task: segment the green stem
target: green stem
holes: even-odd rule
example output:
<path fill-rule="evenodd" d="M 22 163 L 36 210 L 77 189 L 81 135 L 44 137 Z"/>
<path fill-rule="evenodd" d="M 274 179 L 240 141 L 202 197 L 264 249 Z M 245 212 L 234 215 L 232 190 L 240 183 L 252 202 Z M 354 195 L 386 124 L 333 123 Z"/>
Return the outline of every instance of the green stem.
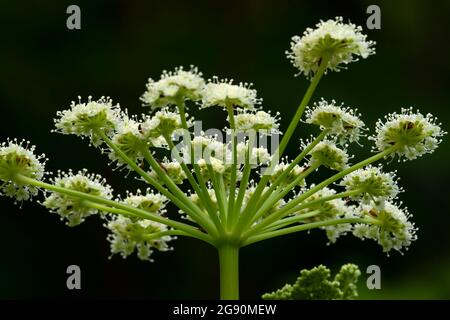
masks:
<path fill-rule="evenodd" d="M 342 219 L 329 220 L 304 224 L 296 226 L 263 233 L 250 237 L 244 241 L 242 247 L 253 243 L 288 234 L 327 226 L 331 226 L 340 224 L 353 223 L 358 223 L 375 224 L 378 222 L 374 219 L 364 218 L 346 218 Z"/>
<path fill-rule="evenodd" d="M 263 230 L 266 231 L 272 231 L 278 229 L 283 228 L 291 224 L 297 223 L 309 218 L 314 217 L 321 214 L 323 212 L 320 210 L 315 210 L 310 212 L 302 214 L 281 219 L 268 226 L 268 227 Z"/>
<path fill-rule="evenodd" d="M 232 141 L 232 158 L 230 183 L 229 187 L 228 204 L 228 209 L 227 211 L 228 215 L 233 215 L 235 204 L 236 175 L 237 167 L 237 144 L 236 129 L 234 115 L 233 107 L 231 104 L 227 104 L 227 110 L 229 119 Z M 227 217 L 227 226 L 229 230 L 231 226 L 232 217 Z"/>
<path fill-rule="evenodd" d="M 281 157 L 286 147 L 298 124 L 302 116 L 304 111 L 310 100 L 328 64 L 328 58 L 323 56 L 322 62 L 318 70 L 313 77 L 311 82 L 300 104 L 285 133 L 284 133 L 278 149 L 279 157 Z"/>
<path fill-rule="evenodd" d="M 224 245 L 218 248 L 219 257 L 220 273 L 220 298 L 223 300 L 239 300 L 239 247 L 231 245 Z"/>
<path fill-rule="evenodd" d="M 253 147 L 256 133 L 251 133 L 249 138 L 248 147 L 246 151 L 245 160 L 244 170 L 241 182 L 240 183 L 237 200 L 236 201 L 235 209 L 233 215 L 233 225 L 236 220 L 240 219 L 241 207 L 243 200 L 245 196 L 245 192 L 247 188 L 251 172 L 250 158 L 252 154 Z"/>
<path fill-rule="evenodd" d="M 263 192 L 266 185 L 270 178 L 269 173 L 263 176 L 249 201 L 246 207 L 243 211 L 241 220 L 238 222 L 237 231 L 238 235 L 250 222 L 255 221 L 254 216 L 258 211 L 259 208 L 264 204 L 268 197 L 272 194 L 275 189 L 292 170 L 297 164 L 304 159 L 307 155 L 329 132 L 326 130 L 324 130 L 293 160 L 282 174 L 274 181 L 266 192 L 260 197 L 261 193 Z M 258 201 L 256 205 L 254 201 Z"/>
<path fill-rule="evenodd" d="M 148 183 L 157 189 L 161 193 L 173 202 L 176 206 L 190 215 L 194 214 L 195 216 L 196 209 L 191 203 L 190 201 L 184 202 L 179 199 L 165 188 L 156 180 L 138 166 L 135 162 L 128 158 L 126 154 L 121 151 L 109 138 L 104 132 L 98 131 L 97 133 L 114 152 L 137 173 Z"/>
<path fill-rule="evenodd" d="M 280 214 L 283 210 L 282 215 L 283 217 L 287 216 L 291 214 L 296 213 L 306 208 L 309 208 L 318 204 L 328 201 L 340 198 L 344 198 L 354 196 L 360 194 L 362 191 L 358 189 L 357 190 L 353 190 L 340 193 L 339 193 L 325 197 L 320 198 L 315 200 L 306 202 L 299 205 L 286 210 L 284 207 L 280 210 Z M 292 200 L 295 201 L 297 200 Z"/>
<path fill-rule="evenodd" d="M 189 203 L 195 211 L 189 214 L 192 218 L 206 230 L 212 234 L 217 234 L 217 231 L 215 227 L 207 217 L 205 216 L 203 211 L 194 204 L 191 201 L 186 195 L 170 178 L 165 171 L 163 171 L 159 164 L 156 161 L 151 153 L 148 149 L 144 149 L 143 152 L 144 157 L 149 164 L 152 168 L 158 175 L 172 192 L 172 193 L 185 203 Z"/>
<path fill-rule="evenodd" d="M 393 146 L 385 150 L 352 166 L 334 175 L 315 186 L 304 193 L 296 199 L 290 202 L 279 211 L 272 214 L 266 218 L 260 223 L 245 233 L 243 237 L 249 237 L 273 222 L 278 220 L 282 218 L 286 215 L 286 212 L 312 195 L 330 184 L 340 179 L 350 173 L 365 166 L 381 159 L 395 151 L 396 146 Z"/>
<path fill-rule="evenodd" d="M 112 207 L 102 207 L 102 210 L 119 214 L 128 215 L 131 213 L 141 218 L 150 220 L 164 224 L 174 228 L 182 230 L 196 238 L 211 244 L 214 245 L 213 239 L 209 235 L 202 232 L 196 228 L 187 224 L 162 217 L 134 207 L 111 200 L 81 192 L 53 185 L 24 176 L 18 175 L 15 180 L 25 185 L 30 185 L 59 193 L 68 195 L 77 198 Z"/>
<path fill-rule="evenodd" d="M 320 163 L 316 163 L 303 172 L 292 182 L 289 185 L 279 188 L 282 191 L 275 190 L 275 192 L 271 193 L 269 200 L 265 202 L 263 207 L 256 213 L 254 217 L 251 221 L 253 222 L 257 220 L 265 214 L 269 210 L 280 200 L 286 195 L 293 190 L 294 187 L 300 184 L 300 182 L 304 179 L 321 165 Z"/>

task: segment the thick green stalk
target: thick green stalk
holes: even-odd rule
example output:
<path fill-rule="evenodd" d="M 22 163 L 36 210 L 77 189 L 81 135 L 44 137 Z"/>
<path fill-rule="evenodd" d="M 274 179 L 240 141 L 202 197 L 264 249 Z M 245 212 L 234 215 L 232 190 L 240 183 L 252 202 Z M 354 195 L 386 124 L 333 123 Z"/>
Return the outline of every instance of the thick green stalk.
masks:
<path fill-rule="evenodd" d="M 228 244 L 218 247 L 219 258 L 220 278 L 220 298 L 223 300 L 239 300 L 239 247 Z"/>

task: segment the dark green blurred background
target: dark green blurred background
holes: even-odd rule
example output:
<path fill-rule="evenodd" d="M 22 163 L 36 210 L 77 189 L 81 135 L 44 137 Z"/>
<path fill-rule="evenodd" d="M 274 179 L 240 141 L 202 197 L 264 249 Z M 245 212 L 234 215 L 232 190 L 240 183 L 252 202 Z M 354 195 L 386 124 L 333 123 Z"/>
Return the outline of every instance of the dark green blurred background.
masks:
<path fill-rule="evenodd" d="M 281 113 L 285 128 L 308 84 L 304 77 L 294 78 L 295 70 L 285 57 L 284 51 L 289 48 L 290 37 L 319 21 L 339 15 L 365 27 L 367 5 L 380 4 L 382 15 L 382 30 L 364 30 L 376 42 L 377 55 L 350 65 L 348 70 L 327 75 L 321 83 L 314 98 L 336 99 L 359 109 L 369 127 L 373 128 L 376 118 L 411 104 L 438 116 L 447 132 L 450 118 L 449 35 L 450 1 L 218 1 L 61 1 L 2 1 L 0 25 L 0 141 L 12 136 L 29 139 L 50 157 L 49 170 L 88 168 L 105 176 L 118 192 L 136 188 L 136 183 L 131 177 L 124 183 L 123 174 L 111 171 L 106 165 L 106 157 L 76 137 L 50 133 L 56 111 L 64 109 L 79 95 L 110 96 L 133 113 L 143 112 L 138 99 L 143 92 L 148 77 L 158 78 L 161 70 L 195 63 L 207 77 L 217 75 L 254 83 L 267 108 Z M 218 267 L 214 249 L 193 239 L 176 240 L 174 252 L 154 254 L 155 263 L 142 262 L 133 256 L 123 261 L 119 256 L 108 261 L 109 245 L 105 239 L 107 232 L 95 217 L 77 228 L 66 227 L 57 217 L 35 203 L 24 203 L 22 211 L 8 199 L 0 198 L 1 227 L 0 298 L 218 298 Z M 398 169 L 405 192 L 400 197 L 414 215 L 420 237 L 403 256 L 397 253 L 386 256 L 377 244 L 348 236 L 329 247 L 322 231 L 286 236 L 244 248 L 241 253 L 241 298 L 253 298 L 295 279 L 299 269 L 324 263 L 335 271 L 344 262 L 358 263 L 363 271 L 361 298 L 370 299 L 445 299 L 450 298 L 449 136 L 434 154 L 403 164 L 392 162 L 387 166 L 389 170 Z M 365 290 L 365 269 L 374 263 L 382 269 L 382 290 L 374 291 Z M 82 290 L 74 292 L 66 289 L 66 267 L 71 264 L 80 265 L 82 272 Z M 82 14 L 82 31 L 66 30 L 66 7 L 71 4 L 79 4 Z M 223 127 L 225 115 L 215 109 L 193 113 L 208 120 L 211 127 Z M 357 160 L 368 156 L 370 147 L 354 147 Z M 303 125 L 297 131 L 297 139 L 314 131 Z M 298 148 L 294 141 L 287 151 L 294 156 Z"/>

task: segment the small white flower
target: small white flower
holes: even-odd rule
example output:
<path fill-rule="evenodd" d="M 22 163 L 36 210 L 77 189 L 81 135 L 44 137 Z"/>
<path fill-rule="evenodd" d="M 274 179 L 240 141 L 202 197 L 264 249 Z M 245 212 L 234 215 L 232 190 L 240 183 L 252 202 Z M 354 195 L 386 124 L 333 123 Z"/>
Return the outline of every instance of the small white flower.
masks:
<path fill-rule="evenodd" d="M 356 111 L 342 105 L 336 105 L 336 101 L 332 100 L 330 104 L 322 98 L 319 102 L 314 104 L 314 108 L 307 108 L 305 112 L 306 116 L 306 123 L 318 125 L 323 130 L 328 130 L 330 134 L 334 135 L 341 144 L 343 144 L 347 141 L 352 142 L 357 142 L 362 135 L 362 131 L 364 130 L 364 123 L 359 118 L 360 114 L 357 114 Z"/>
<path fill-rule="evenodd" d="M 361 193 L 350 197 L 356 200 L 362 199 L 363 203 L 368 204 L 372 201 L 374 201 L 382 206 L 385 200 L 392 200 L 397 196 L 400 190 L 396 182 L 396 177 L 395 172 L 383 173 L 380 166 L 376 167 L 370 165 L 365 168 L 357 170 L 349 174 L 342 179 L 340 185 L 345 187 L 347 191 L 359 190 Z"/>
<path fill-rule="evenodd" d="M 57 113 L 58 118 L 54 120 L 56 129 L 55 131 L 64 134 L 74 134 L 83 137 L 89 137 L 93 145 L 97 146 L 101 144 L 101 139 L 96 133 L 97 130 L 103 131 L 106 135 L 111 136 L 114 132 L 115 129 L 122 120 L 123 115 L 120 109 L 119 105 L 113 106 L 111 99 L 102 97 L 97 101 L 92 101 L 92 99 L 89 95 L 87 103 L 81 103 L 81 97 L 79 103 L 72 102 L 69 110 L 59 111 Z"/>
<path fill-rule="evenodd" d="M 44 176 L 45 172 L 45 165 L 46 159 L 44 154 L 37 156 L 34 154 L 35 150 L 35 146 L 30 146 L 28 141 L 24 141 L 19 142 L 16 140 L 9 140 L 0 144 L 0 194 L 13 198 L 20 202 L 25 200 L 29 200 L 32 196 L 37 194 L 38 190 L 34 187 L 25 185 L 15 180 L 16 175 L 20 175 L 37 180 L 41 180 Z"/>
<path fill-rule="evenodd" d="M 257 105 L 261 103 L 261 99 L 257 98 L 257 91 L 251 88 L 251 84 L 243 83 L 236 85 L 233 84 L 233 80 L 220 80 L 220 82 L 216 76 L 205 85 L 202 94 L 202 103 L 201 107 L 204 108 L 214 106 L 219 106 L 225 108 L 229 106 L 252 109 Z"/>
<path fill-rule="evenodd" d="M 287 56 L 291 61 L 295 67 L 299 69 L 299 74 L 303 74 L 308 77 L 316 72 L 324 58 L 328 58 L 326 70 L 339 71 L 343 65 L 357 60 L 356 56 L 366 58 L 370 55 L 375 53 L 373 46 L 375 42 L 366 40 L 366 35 L 361 33 L 362 28 L 351 23 L 345 24 L 342 17 L 336 17 L 335 20 L 322 21 L 317 24 L 315 29 L 307 28 L 302 37 L 294 36 L 291 43 L 291 51 L 286 52 Z"/>
<path fill-rule="evenodd" d="M 67 226 L 76 226 L 83 222 L 87 216 L 99 213 L 97 209 L 92 208 L 85 205 L 82 199 L 55 192 L 49 192 L 42 204 L 52 212 L 53 212 L 61 216 L 61 220 L 67 219 Z M 56 186 L 108 199 L 112 199 L 112 189 L 100 175 L 88 174 L 86 169 L 85 169 L 75 174 L 71 171 L 67 173 L 59 172 L 57 177 L 53 179 L 52 183 Z"/>
<path fill-rule="evenodd" d="M 376 134 L 368 139 L 375 140 L 376 150 L 383 151 L 392 146 L 396 146 L 394 154 L 409 160 L 415 159 L 427 153 L 432 153 L 438 146 L 442 140 L 441 138 L 446 132 L 441 129 L 440 124 L 436 124 L 436 119 L 430 114 L 424 116 L 418 111 L 414 113 L 412 107 L 407 109 L 402 108 L 400 113 L 391 113 L 385 117 L 386 123 L 379 119 L 376 125 Z"/>
<path fill-rule="evenodd" d="M 263 111 L 257 111 L 255 112 L 242 112 L 235 115 L 235 125 L 237 131 L 248 132 L 262 132 L 268 134 L 274 134 L 279 133 L 279 126 L 277 117 L 272 117 L 271 114 Z"/>
<path fill-rule="evenodd" d="M 348 166 L 347 164 L 349 159 L 348 154 L 343 150 L 337 147 L 333 141 L 324 140 L 317 144 L 310 152 L 311 157 L 310 161 L 310 165 L 313 166 L 319 164 L 331 169 L 339 171 L 346 169 Z"/>
<path fill-rule="evenodd" d="M 400 252 L 403 248 L 407 248 L 411 243 L 413 241 L 417 239 L 416 233 L 417 229 L 409 220 L 410 216 L 406 208 L 402 209 L 390 202 L 386 202 L 383 208 L 381 209 L 370 206 L 362 205 L 358 210 L 360 215 L 364 217 L 371 217 L 376 219 L 378 223 L 366 226 L 359 224 L 355 225 L 353 233 L 356 236 L 363 239 L 366 238 L 375 240 L 382 246 L 384 252 L 388 252 L 393 249 L 394 249 Z"/>
<path fill-rule="evenodd" d="M 166 225 L 145 219 L 133 219 L 118 215 L 120 216 L 115 216 L 105 225 L 112 233 L 106 238 L 110 243 L 112 254 L 120 254 L 124 259 L 136 251 L 139 259 L 152 262 L 151 256 L 154 248 L 160 251 L 168 251 L 172 249 L 168 244 L 169 241 L 175 239 L 175 237 L 167 236 L 151 238 L 153 234 L 169 230 Z"/>
<path fill-rule="evenodd" d="M 201 92 L 205 84 L 202 73 L 198 71 L 198 68 L 191 66 L 190 70 L 186 71 L 182 67 L 176 68 L 174 72 L 170 72 L 164 71 L 159 81 L 155 81 L 151 79 L 148 80 L 146 92 L 142 95 L 141 100 L 146 106 L 150 106 L 154 109 L 157 108 L 161 108 L 172 105 L 176 105 L 185 100 L 197 101 L 201 99 Z"/>

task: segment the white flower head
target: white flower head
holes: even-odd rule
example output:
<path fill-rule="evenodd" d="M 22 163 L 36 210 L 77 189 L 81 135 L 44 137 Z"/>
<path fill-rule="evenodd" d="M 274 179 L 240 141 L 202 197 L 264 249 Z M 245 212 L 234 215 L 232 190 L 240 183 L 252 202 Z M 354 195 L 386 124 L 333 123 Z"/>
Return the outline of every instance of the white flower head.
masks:
<path fill-rule="evenodd" d="M 291 43 L 291 51 L 286 52 L 287 56 L 291 61 L 295 67 L 299 69 L 299 74 L 303 74 L 308 77 L 316 72 L 324 59 L 327 59 L 326 70 L 338 71 L 345 65 L 354 61 L 358 61 L 356 57 L 366 58 L 370 55 L 375 53 L 373 46 L 375 42 L 366 40 L 366 35 L 362 34 L 362 27 L 349 23 L 343 23 L 343 17 L 336 17 L 335 20 L 320 21 L 317 25 L 315 29 L 307 28 L 302 37 L 298 36 L 293 37 Z"/>
<path fill-rule="evenodd" d="M 382 206 L 385 200 L 391 200 L 395 198 L 401 190 L 398 186 L 396 180 L 396 176 L 394 172 L 385 173 L 381 171 L 381 166 L 375 167 L 370 165 L 365 168 L 357 170 L 345 176 L 340 183 L 340 185 L 344 186 L 347 191 L 360 191 L 361 193 L 350 197 L 353 199 L 358 200 L 362 199 L 363 203 L 368 204 L 374 201 Z"/>
<path fill-rule="evenodd" d="M 201 159 L 208 159 L 211 157 L 225 162 L 227 157 L 227 147 L 224 143 L 220 141 L 214 136 L 206 136 L 203 131 L 200 135 L 196 135 L 190 142 L 190 146 L 189 144 L 184 145 L 181 150 L 183 157 L 183 161 L 186 163 L 197 163 Z"/>
<path fill-rule="evenodd" d="M 236 131 L 249 132 L 259 132 L 269 134 L 275 134 L 280 133 L 278 129 L 279 127 L 278 118 L 276 117 L 280 114 L 277 113 L 277 116 L 273 117 L 270 113 L 263 111 L 259 110 L 255 112 L 249 112 L 245 111 L 239 113 L 234 116 Z"/>
<path fill-rule="evenodd" d="M 78 104 L 72 101 L 70 109 L 57 112 L 58 118 L 54 120 L 56 129 L 55 131 L 64 134 L 73 134 L 82 137 L 89 137 L 93 145 L 97 146 L 101 144 L 102 141 L 96 131 L 103 131 L 106 135 L 111 136 L 118 125 L 122 121 L 123 115 L 118 104 L 113 107 L 111 98 L 101 97 L 98 101 L 93 101 L 91 96 L 88 97 L 88 102 L 82 104 L 80 96 Z"/>
<path fill-rule="evenodd" d="M 15 140 L 9 140 L 0 144 L 0 195 L 4 195 L 15 199 L 20 202 L 25 200 L 29 200 L 32 196 L 37 195 L 38 189 L 32 186 L 25 185 L 16 179 L 17 175 L 19 175 L 37 180 L 41 180 L 44 176 L 45 172 L 45 165 L 46 159 L 44 154 L 37 156 L 35 153 L 35 146 L 30 146 L 30 142 L 25 140 L 18 142 L 16 138 Z"/>
<path fill-rule="evenodd" d="M 254 109 L 256 105 L 260 104 L 262 100 L 257 97 L 257 93 L 255 89 L 251 89 L 252 84 L 245 83 L 233 84 L 233 80 L 219 80 L 218 77 L 213 77 L 213 79 L 208 81 L 203 90 L 202 95 L 202 103 L 201 107 L 204 108 L 214 106 L 219 106 L 224 108 L 231 107 L 236 107 L 248 109 Z"/>
<path fill-rule="evenodd" d="M 67 219 L 67 226 L 75 226 L 80 224 L 84 221 L 86 217 L 99 213 L 99 210 L 85 205 L 82 199 L 51 191 L 47 194 L 46 198 L 42 203 L 46 208 L 60 216 L 62 220 Z M 62 172 L 58 172 L 58 175 L 52 181 L 54 185 L 60 187 L 107 199 L 112 199 L 112 189 L 100 175 L 90 174 L 84 169 L 75 174 L 71 170 L 67 173 Z"/>
<path fill-rule="evenodd" d="M 306 114 L 306 123 L 317 125 L 323 130 L 327 130 L 332 135 L 342 144 L 349 142 L 358 142 L 359 138 L 362 136 L 364 128 L 364 123 L 359 119 L 360 115 L 355 112 L 357 111 L 341 105 L 337 105 L 333 99 L 330 103 L 323 99 L 317 103 L 315 103 L 313 108 L 307 108 L 305 112 Z"/>
<path fill-rule="evenodd" d="M 204 86 L 205 82 L 202 77 L 202 73 L 198 71 L 198 67 L 191 66 L 189 70 L 185 70 L 181 67 L 176 68 L 174 72 L 163 71 L 163 72 L 159 81 L 155 81 L 151 79 L 148 80 L 146 92 L 142 95 L 141 99 L 145 106 L 151 106 L 153 109 L 166 107 L 172 105 L 176 105 L 186 100 L 197 101 L 201 99 L 201 92 Z"/>
<path fill-rule="evenodd" d="M 168 200 L 164 195 L 151 191 L 148 189 L 145 194 L 142 194 L 141 190 L 138 189 L 136 194 L 127 193 L 127 197 L 122 201 L 125 203 L 136 208 L 144 210 L 149 212 L 162 214 L 165 213 L 165 206 Z"/>
<path fill-rule="evenodd" d="M 112 138 L 113 143 L 129 158 L 135 162 L 143 159 L 143 156 L 141 152 L 142 148 L 148 147 L 146 141 L 141 133 L 140 128 L 140 123 L 131 118 L 126 117 L 118 126 L 115 133 Z M 112 161 L 116 161 L 120 165 L 126 164 L 120 156 L 116 154 L 113 150 L 110 150 L 109 157 Z"/>
<path fill-rule="evenodd" d="M 407 248 L 417 237 L 416 233 L 417 229 L 412 222 L 409 221 L 410 215 L 406 208 L 401 209 L 396 205 L 390 202 L 386 202 L 383 208 L 381 209 L 370 206 L 362 205 L 358 210 L 360 215 L 364 217 L 371 217 L 376 219 L 378 223 L 368 225 L 358 224 L 354 226 L 353 234 L 358 237 L 364 239 L 364 238 L 376 240 L 383 248 L 383 252 L 388 252 L 394 249 L 400 252 L 403 248 Z"/>
<path fill-rule="evenodd" d="M 136 251 L 139 259 L 152 262 L 151 256 L 154 248 L 160 251 L 168 251 L 172 249 L 168 244 L 168 242 L 174 240 L 176 237 L 168 236 L 157 236 L 158 232 L 163 232 L 169 230 L 166 225 L 146 219 L 133 219 L 119 215 L 113 217 L 112 220 L 104 225 L 112 232 L 106 239 L 110 242 L 111 252 L 113 254 L 120 254 L 124 259 Z"/>
<path fill-rule="evenodd" d="M 170 111 L 166 108 L 165 108 L 146 118 L 141 125 L 141 132 L 145 139 L 150 142 L 153 140 L 156 140 L 161 137 L 170 137 L 182 129 L 182 125 L 180 115 L 179 113 Z M 191 121 L 187 121 L 187 125 L 190 126 L 192 125 Z"/>
<path fill-rule="evenodd" d="M 427 153 L 432 153 L 438 146 L 442 140 L 441 138 L 446 132 L 441 129 L 440 124 L 436 124 L 436 120 L 431 114 L 423 115 L 418 111 L 414 113 L 412 107 L 407 109 L 402 108 L 400 113 L 391 113 L 385 117 L 385 123 L 380 118 L 376 125 L 376 134 L 368 139 L 375 141 L 377 151 L 383 151 L 393 146 L 396 148 L 394 153 L 405 160 L 413 160 Z"/>
<path fill-rule="evenodd" d="M 282 185 L 288 185 L 294 182 L 307 168 L 302 167 L 298 165 L 295 165 L 284 178 L 281 182 Z M 283 174 L 284 174 L 290 165 L 291 164 L 286 161 L 281 161 L 275 165 L 272 172 L 270 176 L 270 181 L 273 182 L 278 179 Z M 299 186 L 304 186 L 305 184 L 305 180 L 301 179 L 298 183 Z"/>
<path fill-rule="evenodd" d="M 179 162 L 175 160 L 171 161 L 164 157 L 163 161 L 159 162 L 159 164 L 161 168 L 175 184 L 182 184 L 185 179 L 186 179 L 186 175 Z M 150 173 L 150 177 L 151 176 L 162 184 L 164 184 L 164 182 L 156 171 L 152 170 Z"/>
<path fill-rule="evenodd" d="M 310 161 L 310 165 L 314 166 L 318 164 L 322 165 L 330 169 L 341 171 L 348 167 L 347 162 L 348 164 L 349 157 L 347 153 L 343 150 L 337 147 L 335 143 L 328 140 L 324 140 L 317 144 L 310 152 L 311 157 Z"/>

